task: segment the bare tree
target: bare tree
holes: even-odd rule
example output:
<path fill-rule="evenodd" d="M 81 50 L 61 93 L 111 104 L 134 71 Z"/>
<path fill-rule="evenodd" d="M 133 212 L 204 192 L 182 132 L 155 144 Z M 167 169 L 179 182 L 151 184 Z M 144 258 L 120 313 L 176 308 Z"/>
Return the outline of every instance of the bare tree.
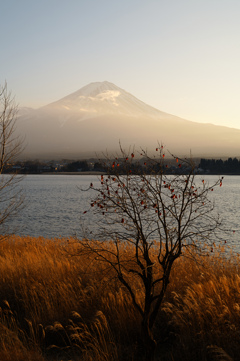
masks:
<path fill-rule="evenodd" d="M 195 177 L 195 168 L 193 162 L 187 159 L 179 159 L 171 154 L 171 161 L 166 159 L 163 146 L 159 146 L 156 150 L 156 156 L 150 158 L 146 152 L 141 153 L 142 158 L 141 163 L 134 163 L 135 153 L 127 154 L 121 149 L 121 156 L 111 160 L 108 157 L 105 161 L 105 166 L 108 170 L 108 175 L 102 175 L 98 184 L 91 184 L 90 187 L 93 191 L 93 197 L 88 212 L 92 212 L 96 223 L 98 241 L 94 242 L 86 238 L 81 241 L 84 251 L 95 253 L 100 261 L 104 261 L 114 269 L 118 278 L 129 293 L 133 303 L 142 320 L 142 335 L 146 352 L 146 360 L 154 360 L 156 343 L 153 332 L 154 325 L 170 280 L 170 274 L 174 263 L 182 254 L 185 247 L 192 248 L 202 248 L 204 243 L 210 244 L 212 237 L 220 225 L 219 218 L 214 211 L 214 205 L 209 199 L 209 192 L 213 191 L 214 187 L 222 185 L 222 178 L 217 180 L 212 186 L 208 184 L 203 180 Z M 136 282 L 144 294 L 144 299 L 139 299 Z M 114 248 L 106 247 L 106 240 L 113 240 Z M 128 245 L 132 251 L 128 253 L 124 252 L 124 245 Z"/>
<path fill-rule="evenodd" d="M 23 148 L 23 139 L 16 135 L 16 124 L 18 108 L 11 94 L 8 90 L 6 81 L 3 86 L 0 86 L 0 206 L 1 204 L 0 213 L 0 234 L 2 234 L 4 224 L 9 217 L 14 216 L 21 207 L 23 203 L 23 197 L 19 188 L 18 184 L 21 179 L 17 174 L 5 174 L 20 154 Z"/>

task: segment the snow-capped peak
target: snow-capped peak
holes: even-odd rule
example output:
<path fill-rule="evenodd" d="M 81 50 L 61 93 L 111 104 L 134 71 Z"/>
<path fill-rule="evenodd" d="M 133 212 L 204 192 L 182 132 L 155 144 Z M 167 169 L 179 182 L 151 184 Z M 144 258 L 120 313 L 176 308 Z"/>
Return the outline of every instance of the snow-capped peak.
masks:
<path fill-rule="evenodd" d="M 161 118 L 163 115 L 166 116 L 166 114 L 146 104 L 124 90 L 107 81 L 102 82 L 94 82 L 67 96 L 54 103 L 49 104 L 47 108 L 62 110 L 66 111 L 81 112 L 85 114 L 84 119 L 89 116 L 91 117 L 95 114 L 103 115 L 104 114 L 108 114 L 123 115 L 135 117 L 140 117 Z"/>
<path fill-rule="evenodd" d="M 112 83 L 108 82 L 109 81 L 105 81 L 103 82 L 94 82 L 87 85 L 82 88 L 74 93 L 73 93 L 69 96 L 72 96 L 80 94 L 83 96 L 90 97 L 95 97 L 99 94 L 104 93 L 110 91 L 122 91 L 122 89 L 121 89 Z"/>

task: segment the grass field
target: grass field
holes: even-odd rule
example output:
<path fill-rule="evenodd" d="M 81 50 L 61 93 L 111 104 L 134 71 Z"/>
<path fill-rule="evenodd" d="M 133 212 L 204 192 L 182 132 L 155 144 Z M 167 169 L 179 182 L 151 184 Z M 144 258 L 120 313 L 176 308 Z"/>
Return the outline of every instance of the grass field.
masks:
<path fill-rule="evenodd" d="M 142 361 L 140 326 L 140 318 L 123 286 L 119 284 L 113 272 L 92 255 L 81 254 L 81 246 L 73 239 L 50 239 L 12 236 L 0 241 L 0 361 L 44 361 L 49 360 L 104 361 Z M 240 286 L 239 259 L 237 255 L 226 256 L 223 249 L 215 247 L 208 255 L 191 257 L 187 254 L 177 261 L 171 275 L 169 287 L 154 332 L 158 341 L 157 360 L 172 361 L 208 360 L 211 356 L 220 360 L 220 354 L 224 351 L 234 359 L 238 359 L 240 352 Z M 138 297 L 142 297 L 141 290 L 136 282 Z"/>

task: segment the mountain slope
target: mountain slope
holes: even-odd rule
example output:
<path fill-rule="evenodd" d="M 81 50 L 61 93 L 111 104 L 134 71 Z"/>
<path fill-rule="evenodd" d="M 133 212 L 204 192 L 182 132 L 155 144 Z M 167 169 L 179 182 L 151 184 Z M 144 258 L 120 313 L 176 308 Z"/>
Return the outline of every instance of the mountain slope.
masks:
<path fill-rule="evenodd" d="M 61 99 L 42 108 L 48 111 L 67 111 L 74 112 L 79 114 L 85 115 L 85 119 L 98 115 L 104 115 L 108 114 L 115 115 L 120 115 L 136 117 L 142 116 L 151 118 L 152 119 L 164 118 L 170 116 L 166 113 L 164 113 L 146 104 L 127 92 L 113 84 L 106 81 L 102 82 L 92 83 L 86 86 L 72 94 Z"/>
<path fill-rule="evenodd" d="M 201 124 L 190 121 L 165 113 L 146 104 L 112 83 L 106 82 L 100 82 L 90 84 L 75 92 L 57 101 L 35 110 L 24 108 L 18 122 L 19 132 L 25 135 L 27 144 L 25 152 L 25 157 L 52 158 L 71 157 L 77 158 L 94 156 L 107 150 L 113 152 L 118 150 L 119 139 L 124 147 L 134 146 L 153 149 L 159 141 L 166 145 L 169 150 L 179 155 L 189 155 L 191 149 L 193 156 L 240 156 L 240 130 L 208 124 Z"/>

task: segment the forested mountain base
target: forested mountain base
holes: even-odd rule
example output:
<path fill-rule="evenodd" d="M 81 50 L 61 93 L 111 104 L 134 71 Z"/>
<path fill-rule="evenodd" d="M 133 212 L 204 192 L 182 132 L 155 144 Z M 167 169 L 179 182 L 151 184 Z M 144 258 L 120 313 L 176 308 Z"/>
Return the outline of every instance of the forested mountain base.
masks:
<path fill-rule="evenodd" d="M 205 172 L 205 173 L 220 174 L 240 174 L 240 161 L 236 158 L 228 158 L 228 159 L 224 161 L 221 159 L 201 159 L 199 166 L 199 168 Z"/>

